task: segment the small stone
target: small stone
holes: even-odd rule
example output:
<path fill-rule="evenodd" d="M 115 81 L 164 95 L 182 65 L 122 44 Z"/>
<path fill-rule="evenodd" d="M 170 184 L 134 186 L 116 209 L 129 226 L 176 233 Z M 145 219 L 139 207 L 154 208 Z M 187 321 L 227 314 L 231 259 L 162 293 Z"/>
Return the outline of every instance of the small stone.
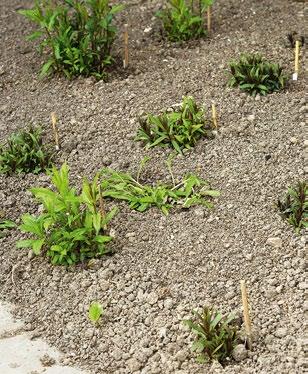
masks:
<path fill-rule="evenodd" d="M 268 238 L 266 243 L 271 246 L 275 248 L 281 248 L 282 246 L 282 239 L 278 237 L 271 237 L 269 238 Z"/>
<path fill-rule="evenodd" d="M 181 362 L 185 361 L 188 356 L 188 352 L 185 350 L 181 350 L 176 353 L 175 358 L 176 360 Z"/>
<path fill-rule="evenodd" d="M 171 309 L 173 305 L 173 300 L 170 298 L 166 298 L 168 299 L 164 300 L 164 308 L 167 309 Z"/>
<path fill-rule="evenodd" d="M 127 361 L 127 365 L 131 373 L 138 371 L 141 367 L 142 366 L 140 362 L 135 358 L 132 358 Z"/>
<path fill-rule="evenodd" d="M 40 360 L 41 362 L 44 367 L 49 367 L 55 364 L 56 362 L 56 360 L 48 355 L 49 354 L 43 354 L 45 355 L 40 358 Z"/>
<path fill-rule="evenodd" d="M 239 362 L 244 360 L 248 357 L 248 353 L 246 348 L 244 344 L 239 344 L 233 349 L 232 353 L 232 357 L 233 357 L 235 361 Z"/>
<path fill-rule="evenodd" d="M 147 27 L 144 29 L 144 33 L 148 34 L 149 33 L 152 31 L 152 27 Z"/>
<path fill-rule="evenodd" d="M 255 97 L 255 101 L 260 101 L 261 97 L 260 94 L 257 94 Z"/>
<path fill-rule="evenodd" d="M 296 144 L 298 141 L 299 140 L 295 137 L 291 137 L 290 140 L 290 141 L 292 144 Z"/>
<path fill-rule="evenodd" d="M 275 336 L 279 338 L 283 338 L 283 337 L 287 336 L 288 332 L 288 329 L 286 328 L 278 328 L 275 333 Z"/>
<path fill-rule="evenodd" d="M 150 305 L 153 305 L 157 303 L 158 301 L 158 295 L 154 292 L 151 292 L 149 295 L 148 293 L 147 300 Z"/>
<path fill-rule="evenodd" d="M 194 211 L 195 215 L 200 218 L 203 218 L 205 214 L 204 209 L 200 208 L 196 208 Z"/>
<path fill-rule="evenodd" d="M 210 368 L 210 371 L 208 372 L 215 374 L 221 374 L 223 371 L 224 370 L 222 365 L 216 360 L 214 360 Z"/>
<path fill-rule="evenodd" d="M 308 284 L 305 282 L 300 282 L 298 285 L 299 289 L 304 290 L 308 288 Z"/>
<path fill-rule="evenodd" d="M 256 115 L 252 114 L 247 116 L 247 120 L 251 122 L 255 120 L 255 116 Z"/>

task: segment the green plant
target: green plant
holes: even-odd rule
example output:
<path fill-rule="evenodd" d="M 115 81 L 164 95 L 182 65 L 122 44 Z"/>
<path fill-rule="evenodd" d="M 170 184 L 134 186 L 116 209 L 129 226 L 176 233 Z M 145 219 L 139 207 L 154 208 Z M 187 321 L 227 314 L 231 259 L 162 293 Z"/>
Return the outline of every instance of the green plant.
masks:
<path fill-rule="evenodd" d="M 308 227 L 308 183 L 304 181 L 305 182 L 298 182 L 297 186 L 293 188 L 289 187 L 286 195 L 283 200 L 278 200 L 277 206 L 280 210 L 283 217 L 286 218 L 289 223 L 295 227 L 297 231 Z"/>
<path fill-rule="evenodd" d="M 13 221 L 7 220 L 3 220 L 1 221 L 0 219 L 0 238 L 3 238 L 5 235 L 3 231 L 4 230 L 9 230 L 16 227 L 16 225 Z"/>
<path fill-rule="evenodd" d="M 188 96 L 183 98 L 183 101 L 179 110 L 171 112 L 166 112 L 160 115 L 156 116 L 149 114 L 145 118 L 139 117 L 140 127 L 135 140 L 144 142 L 148 148 L 153 147 L 158 145 L 163 146 L 169 146 L 173 148 L 180 154 L 184 148 L 188 149 L 192 148 L 201 137 L 212 137 L 213 126 L 211 121 L 207 119 L 203 109 L 197 105 L 193 98 Z"/>
<path fill-rule="evenodd" d="M 203 205 L 208 208 L 212 208 L 212 203 L 208 201 L 205 197 L 215 197 L 219 196 L 219 192 L 214 190 L 209 189 L 208 183 L 194 175 L 186 175 L 181 182 L 176 185 L 172 173 L 171 175 L 174 183 L 173 187 L 167 184 L 146 185 L 139 182 L 140 173 L 145 161 L 144 161 L 139 169 L 137 179 L 134 179 L 129 173 L 123 173 L 106 168 L 102 170 L 101 174 L 102 178 L 102 193 L 104 197 L 123 200 L 127 201 L 131 209 L 134 209 L 140 212 L 144 212 L 152 206 L 156 206 L 166 215 L 173 206 L 180 206 L 183 208 L 188 208 L 194 205 Z"/>
<path fill-rule="evenodd" d="M 7 141 L 7 146 L 1 145 L 0 148 L 0 173 L 4 173 L 8 174 L 13 173 L 21 173 L 21 172 L 37 174 L 44 171 L 51 166 L 51 161 L 52 157 L 50 149 L 43 144 L 42 133 L 41 129 L 30 126 L 28 130 L 23 130 L 17 133 L 12 134 Z"/>
<path fill-rule="evenodd" d="M 283 70 L 279 64 L 268 62 L 260 54 L 241 54 L 239 61 L 234 61 L 230 63 L 231 76 L 228 83 L 230 87 L 235 87 L 239 86 L 240 89 L 249 93 L 254 97 L 257 93 L 264 95 L 283 89 L 287 80 L 287 76 L 283 74 Z"/>
<path fill-rule="evenodd" d="M 208 7 L 213 4 L 214 0 L 167 0 L 167 7 L 156 14 L 162 21 L 163 28 L 167 36 L 170 41 L 186 41 L 190 39 L 197 39 L 207 34 L 204 23 L 205 13 Z"/>
<path fill-rule="evenodd" d="M 183 321 L 192 331 L 197 336 L 192 346 L 192 351 L 197 352 L 198 354 L 197 361 L 201 363 L 209 361 L 216 360 L 222 363 L 229 357 L 230 357 L 232 352 L 238 341 L 237 328 L 233 314 L 223 318 L 222 314 L 205 306 L 201 314 L 193 310 L 193 314 L 197 317 L 193 320 L 187 320 Z"/>
<path fill-rule="evenodd" d="M 39 51 L 47 50 L 49 54 L 49 58 L 43 66 L 41 70 L 41 75 L 44 76 L 56 71 L 64 73 L 69 78 L 80 75 L 89 76 L 95 76 L 97 79 L 106 78 L 106 68 L 113 63 L 113 59 L 111 55 L 111 48 L 115 38 L 117 30 L 113 24 L 113 19 L 114 15 L 123 9 L 122 5 L 109 6 L 109 0 L 36 0 L 35 5 L 33 9 L 18 11 L 32 21 L 38 25 L 38 29 L 27 38 L 33 40 L 40 38 Z"/>
<path fill-rule="evenodd" d="M 92 302 L 89 308 L 88 316 L 92 323 L 96 325 L 99 321 L 103 313 L 103 309 L 101 304 L 98 302 Z"/>
<path fill-rule="evenodd" d="M 18 241 L 17 248 L 31 247 L 34 254 L 38 255 L 42 252 L 48 256 L 53 264 L 66 265 L 70 265 L 108 253 L 106 243 L 112 240 L 112 237 L 105 235 L 104 230 L 105 225 L 110 221 L 117 211 L 114 209 L 105 216 L 97 207 L 97 203 L 100 199 L 98 188 L 98 174 L 90 184 L 86 178 L 83 182 L 82 189 L 80 196 L 76 193 L 75 189 L 69 186 L 68 166 L 64 164 L 59 171 L 54 166 L 50 175 L 56 191 L 46 188 L 33 188 L 30 190 L 38 201 L 43 204 L 43 213 L 38 217 L 27 214 L 22 216 L 23 224 L 19 226 L 21 231 L 32 234 L 32 238 Z"/>

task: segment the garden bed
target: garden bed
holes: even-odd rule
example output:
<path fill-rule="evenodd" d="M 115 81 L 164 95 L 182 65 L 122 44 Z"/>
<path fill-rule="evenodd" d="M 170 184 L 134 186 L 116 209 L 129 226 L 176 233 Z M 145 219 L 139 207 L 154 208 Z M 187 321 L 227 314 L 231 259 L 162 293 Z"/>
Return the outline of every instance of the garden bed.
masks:
<path fill-rule="evenodd" d="M 54 111 L 58 115 L 61 150 L 56 163 L 66 160 L 70 166 L 72 183 L 79 187 L 83 176 L 92 177 L 105 166 L 134 173 L 145 155 L 151 157 L 142 177 L 144 182 L 171 181 L 165 162 L 170 152 L 168 148 L 153 148 L 146 150 L 133 140 L 139 125 L 136 116 L 142 112 L 156 113 L 181 101 L 183 95 L 193 95 L 197 101 L 209 107 L 214 100 L 218 111 L 219 131 L 214 140 L 200 140 L 194 149 L 173 159 L 173 172 L 176 179 L 191 171 L 209 181 L 212 187 L 222 192 L 211 211 L 198 206 L 187 210 L 175 209 L 166 217 L 155 207 L 143 213 L 130 210 L 125 203 L 106 201 L 107 208 L 118 206 L 120 211 L 111 224 L 115 239 L 111 245 L 116 254 L 93 261 L 92 268 L 51 266 L 45 258 L 28 256 L 27 251 L 15 247 L 16 239 L 23 237 L 18 230 L 12 230 L 0 242 L 0 299 L 15 303 L 17 315 L 26 320 L 26 328 L 61 349 L 66 355 L 65 363 L 73 363 L 94 373 L 207 373 L 211 365 L 196 363 L 195 356 L 190 350 L 192 336 L 182 323 L 196 306 L 213 305 L 227 313 L 241 308 L 240 279 L 247 281 L 255 339 L 252 351 L 240 362 L 231 361 L 224 369 L 215 363 L 212 369 L 219 373 L 300 373 L 303 369 L 303 351 L 304 255 L 305 237 L 299 235 L 279 216 L 275 203 L 289 185 L 304 177 L 304 157 L 305 85 L 303 73 L 295 84 L 291 82 L 284 90 L 267 96 L 254 98 L 238 90 L 226 87 L 228 62 L 242 52 L 260 52 L 270 60 L 280 62 L 290 76 L 293 72 L 294 50 L 285 47 L 287 32 L 304 30 L 303 3 L 286 0 L 252 1 L 217 1 L 213 9 L 213 33 L 211 38 L 188 43 L 181 47 L 160 40 L 152 13 L 160 7 L 160 2 L 127 2 L 127 8 L 118 19 L 118 24 L 129 23 L 131 32 L 130 67 L 126 73 L 119 66 L 107 83 L 82 78 L 71 81 L 56 76 L 48 80 L 39 80 L 37 74 L 41 61 L 29 42 L 24 39 L 32 25 L 16 13 L 17 8 L 31 6 L 31 1 L 10 0 L 0 4 L 1 49 L 0 102 L 0 142 L 4 141 L 14 131 L 30 123 L 41 123 L 51 141 L 50 113 Z M 38 213 L 38 207 L 27 190 L 34 185 L 49 186 L 50 180 L 45 174 L 0 176 L 1 208 L 9 219 L 18 220 L 24 212 Z M 106 312 L 98 329 L 92 325 L 87 316 L 89 305 L 93 300 L 99 300 Z"/>

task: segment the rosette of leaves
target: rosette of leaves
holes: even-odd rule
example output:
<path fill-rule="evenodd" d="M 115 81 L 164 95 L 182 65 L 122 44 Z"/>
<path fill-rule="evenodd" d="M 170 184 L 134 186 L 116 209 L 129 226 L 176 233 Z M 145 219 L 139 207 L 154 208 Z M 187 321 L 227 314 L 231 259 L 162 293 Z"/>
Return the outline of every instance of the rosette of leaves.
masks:
<path fill-rule="evenodd" d="M 308 227 L 308 183 L 304 181 L 299 183 L 294 187 L 289 187 L 286 195 L 284 199 L 278 200 L 277 206 L 280 210 L 283 217 L 299 232 L 300 230 Z"/>
<path fill-rule="evenodd" d="M 179 153 L 182 153 L 183 149 L 190 149 L 195 146 L 198 140 L 203 137 L 213 138 L 213 125 L 211 120 L 207 119 L 204 110 L 197 105 L 193 97 L 188 96 L 183 98 L 183 101 L 180 108 L 171 112 L 165 112 L 159 115 L 155 115 L 149 114 L 145 117 L 139 117 L 140 128 L 138 130 L 135 140 L 144 142 L 148 148 L 158 146 L 168 146 L 174 149 Z"/>
<path fill-rule="evenodd" d="M 105 245 L 113 239 L 105 233 L 106 226 L 117 212 L 114 209 L 105 215 L 101 208 L 97 208 L 97 203 L 101 201 L 98 185 L 98 174 L 91 183 L 84 178 L 81 194 L 77 194 L 76 190 L 69 186 L 68 166 L 64 164 L 59 171 L 54 166 L 50 174 L 55 190 L 48 188 L 33 188 L 30 190 L 34 196 L 43 206 L 43 212 L 39 216 L 35 216 L 28 214 L 22 216 L 23 224 L 19 226 L 20 231 L 30 234 L 31 238 L 18 241 L 17 248 L 31 248 L 35 255 L 43 254 L 50 258 L 52 264 L 63 265 L 70 265 L 101 256 L 109 252 L 109 250 Z"/>
<path fill-rule="evenodd" d="M 114 15 L 123 9 L 123 5 L 115 5 L 111 6 L 109 0 L 36 0 L 34 8 L 26 10 L 19 10 L 19 13 L 25 16 L 37 25 L 37 30 L 28 37 L 29 41 L 39 39 L 39 51 L 46 51 L 49 58 L 44 64 L 41 70 L 41 76 L 48 75 L 56 71 L 64 74 L 69 78 L 80 75 L 87 76 L 93 76 L 99 79 L 106 78 L 106 70 L 114 61 L 111 52 L 111 48 L 116 36 L 117 31 L 113 22 Z"/>
<path fill-rule="evenodd" d="M 167 3 L 166 8 L 156 13 L 157 17 L 161 18 L 164 32 L 169 40 L 174 42 L 181 41 L 186 41 L 192 39 L 196 39 L 206 35 L 207 33 L 206 27 L 204 23 L 205 17 L 205 13 L 208 7 L 213 4 L 214 0 L 168 0 Z"/>
<path fill-rule="evenodd" d="M 287 76 L 283 74 L 283 69 L 279 64 L 270 62 L 266 60 L 260 54 L 242 54 L 239 60 L 231 62 L 230 65 L 231 76 L 227 84 L 231 87 L 238 87 L 242 90 L 245 91 L 254 96 L 258 93 L 264 95 L 283 89 L 287 80 Z"/>
<path fill-rule="evenodd" d="M 12 134 L 7 141 L 7 145 L 0 146 L 0 173 L 4 173 L 8 174 L 13 173 L 32 173 L 37 174 L 45 171 L 51 166 L 52 154 L 50 148 L 43 144 L 42 131 L 39 127 L 35 128 L 30 126 L 28 130 L 23 130 L 19 132 Z"/>
<path fill-rule="evenodd" d="M 196 338 L 192 346 L 192 351 L 198 353 L 197 361 L 201 363 L 208 362 L 214 360 L 224 363 L 227 358 L 231 357 L 232 352 L 238 341 L 238 327 L 232 314 L 227 317 L 223 317 L 221 313 L 205 306 L 202 312 L 193 311 L 195 318 L 193 319 L 183 321 L 183 323 L 189 327 L 196 336 Z"/>

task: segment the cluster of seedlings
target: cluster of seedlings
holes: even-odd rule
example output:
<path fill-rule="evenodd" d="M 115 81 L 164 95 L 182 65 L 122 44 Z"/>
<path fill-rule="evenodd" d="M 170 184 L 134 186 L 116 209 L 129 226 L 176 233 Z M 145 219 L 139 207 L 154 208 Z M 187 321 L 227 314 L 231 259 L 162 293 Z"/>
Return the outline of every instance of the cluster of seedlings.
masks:
<path fill-rule="evenodd" d="M 122 200 L 127 202 L 130 208 L 142 213 L 154 206 L 166 215 L 175 207 L 187 209 L 195 205 L 202 205 L 210 209 L 213 205 L 212 200 L 219 196 L 219 192 L 211 188 L 208 182 L 193 174 L 185 175 L 180 181 L 174 178 L 171 165 L 174 154 L 182 154 L 191 149 L 203 138 L 213 138 L 217 129 L 215 122 L 207 114 L 206 110 L 196 103 L 193 97 L 184 97 L 180 107 L 157 114 L 147 114 L 139 118 L 139 127 L 135 140 L 142 141 L 147 148 L 158 146 L 171 148 L 173 152 L 166 162 L 173 183 L 155 183 L 149 184 L 141 182 L 142 170 L 148 158 L 143 159 L 135 177 L 128 173 L 107 168 L 99 171 L 91 182 L 84 178 L 80 193 L 69 184 L 69 169 L 66 163 L 58 169 L 53 165 L 55 156 L 50 147 L 44 144 L 41 128 L 32 126 L 25 130 L 12 135 L 0 149 L 0 172 L 8 175 L 14 173 L 37 173 L 46 172 L 51 178 L 52 188 L 35 187 L 30 190 L 36 200 L 44 207 L 39 215 L 24 214 L 19 229 L 27 235 L 27 239 L 17 241 L 17 248 L 31 248 L 34 254 L 46 256 L 52 264 L 68 266 L 88 262 L 111 251 L 107 244 L 114 239 L 109 235 L 108 225 L 119 210 L 115 208 L 106 213 L 104 203 L 106 199 Z M 112 46 L 117 34 L 113 16 L 123 9 L 122 5 L 110 5 L 108 0 L 49 0 L 41 1 L 37 0 L 33 9 L 18 11 L 37 24 L 37 30 L 29 36 L 30 40 L 38 39 L 40 52 L 46 51 L 49 57 L 42 67 L 41 75 L 45 76 L 55 72 L 62 73 L 69 78 L 80 75 L 106 79 L 109 67 L 113 64 Z M 233 349 L 241 340 L 238 333 L 240 325 L 233 315 L 226 316 L 206 306 L 201 313 L 194 311 L 194 319 L 183 321 L 197 337 L 191 349 L 197 353 L 199 363 L 214 360 L 224 363 L 231 357 Z M 269 62 L 259 54 L 242 54 L 238 60 L 230 63 L 230 75 L 228 83 L 229 87 L 237 87 L 253 96 L 258 94 L 265 95 L 284 88 L 288 79 L 279 64 Z M 171 41 L 177 42 L 206 36 L 205 15 L 214 0 L 167 0 L 166 6 L 157 14 L 162 23 L 164 35 Z M 308 184 L 300 181 L 296 187 L 288 189 L 287 195 L 276 203 L 282 215 L 298 231 L 308 227 Z M 99 302 L 92 302 L 87 315 L 94 325 L 98 326 L 104 311 Z M 3 231 L 16 227 L 14 222 L 3 219 L 0 223 L 0 239 Z M 289 34 L 287 39 L 294 48 L 295 35 Z"/>

